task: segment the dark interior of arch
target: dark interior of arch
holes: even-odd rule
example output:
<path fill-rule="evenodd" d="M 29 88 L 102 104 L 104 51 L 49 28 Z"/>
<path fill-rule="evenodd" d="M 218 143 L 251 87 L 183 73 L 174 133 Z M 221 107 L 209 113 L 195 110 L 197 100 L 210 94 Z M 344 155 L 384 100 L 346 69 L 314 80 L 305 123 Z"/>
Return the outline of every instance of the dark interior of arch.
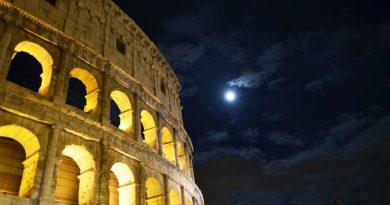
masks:
<path fill-rule="evenodd" d="M 69 81 L 67 96 L 66 100 L 66 104 L 73 106 L 81 110 L 84 110 L 84 106 L 86 105 L 86 101 L 85 97 L 87 93 L 86 92 L 86 88 L 82 81 L 76 78 L 70 78 Z"/>
<path fill-rule="evenodd" d="M 11 62 L 7 76 L 7 80 L 26 88 L 35 92 L 39 92 L 38 91 L 41 85 L 42 80 L 40 76 L 43 71 L 42 66 L 36 58 L 29 54 L 25 52 L 18 52 L 14 57 Z"/>
<path fill-rule="evenodd" d="M 141 122 L 141 136 L 143 140 L 145 140 L 145 136 L 144 132 L 145 130 L 143 125 Z"/>
<path fill-rule="evenodd" d="M 118 106 L 115 102 L 115 101 L 111 99 L 110 104 L 110 120 L 111 124 L 112 124 L 117 127 L 120 125 L 120 119 L 119 114 L 120 116 L 120 110 Z"/>
<path fill-rule="evenodd" d="M 20 143 L 13 139 L 0 136 L 0 162 L 2 169 L 0 173 L 0 192 L 13 195 L 18 195 L 24 167 L 22 162 L 26 159 L 26 155 L 24 149 Z"/>

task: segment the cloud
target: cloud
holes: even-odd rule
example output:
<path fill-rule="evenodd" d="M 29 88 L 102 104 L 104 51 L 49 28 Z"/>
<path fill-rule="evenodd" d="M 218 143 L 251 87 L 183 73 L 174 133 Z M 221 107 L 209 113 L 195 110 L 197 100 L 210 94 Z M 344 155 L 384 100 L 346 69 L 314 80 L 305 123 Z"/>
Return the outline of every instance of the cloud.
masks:
<path fill-rule="evenodd" d="M 257 141 L 257 138 L 259 134 L 259 132 L 257 128 L 248 128 L 246 129 L 242 132 L 242 134 L 243 138 L 247 141 L 249 142 L 253 142 L 253 143 Z"/>
<path fill-rule="evenodd" d="M 181 91 L 180 96 L 183 97 L 191 97 L 198 92 L 198 87 L 197 85 L 193 85 L 189 87 L 183 87 L 183 89 Z"/>
<path fill-rule="evenodd" d="M 213 205 L 229 204 L 240 205 L 254 204 L 259 205 L 289 205 L 304 204 L 321 205 L 330 204 L 334 199 L 339 199 L 345 204 L 385 204 L 388 200 L 388 190 L 390 190 L 388 175 L 390 168 L 388 164 L 390 154 L 388 149 L 390 130 L 390 115 L 379 120 L 371 126 L 359 132 L 359 139 L 365 141 L 373 141 L 362 149 L 336 154 L 315 156 L 288 166 L 273 161 L 269 163 L 259 160 L 250 159 L 244 160 L 239 156 L 227 155 L 211 158 L 197 169 L 198 183 L 208 204 Z M 343 126 L 350 127 L 358 121 L 362 122 L 365 118 L 359 114 L 347 114 L 339 117 L 339 123 L 329 128 L 329 134 L 339 132 L 339 127 Z"/>
<path fill-rule="evenodd" d="M 322 140 L 301 152 L 291 157 L 275 161 L 278 163 L 283 164 L 289 166 L 315 157 L 335 155 L 340 152 L 342 152 L 346 145 L 345 141 L 352 136 L 357 135 L 361 128 L 373 122 L 373 119 L 365 117 L 358 113 L 348 113 L 339 116 L 337 124 L 333 126 L 326 129 L 320 131 L 318 137 L 324 138 Z"/>
<path fill-rule="evenodd" d="M 257 57 L 255 64 L 256 69 L 252 70 L 244 71 L 240 76 L 229 81 L 227 83 L 229 86 L 245 88 L 257 88 L 267 82 L 274 73 L 279 70 L 281 65 L 287 57 L 288 58 L 292 53 L 292 49 L 293 51 L 297 45 L 296 41 L 283 41 L 285 42 L 280 42 L 273 45 L 269 48 L 263 51 L 263 53 Z"/>
<path fill-rule="evenodd" d="M 300 147 L 304 145 L 302 140 L 294 137 L 286 133 L 280 131 L 276 131 L 271 133 L 268 135 L 268 140 L 278 145 L 288 145 Z"/>
<path fill-rule="evenodd" d="M 325 86 L 333 82 L 341 80 L 343 78 L 343 74 L 338 71 L 336 71 L 325 75 L 318 79 L 314 80 L 310 82 L 305 85 L 305 90 L 311 90 L 309 91 L 317 90 L 321 90 L 325 88 Z"/>
<path fill-rule="evenodd" d="M 172 34 L 190 37 L 197 37 L 202 35 L 209 31 L 213 27 L 215 23 L 218 12 L 218 8 L 213 5 L 205 5 L 201 7 L 196 11 L 190 14 L 185 15 L 181 15 L 167 21 L 162 24 L 162 28 L 166 31 Z"/>
<path fill-rule="evenodd" d="M 229 139 L 227 131 L 208 131 L 206 134 L 206 140 L 210 142 L 218 142 L 227 141 Z"/>
<path fill-rule="evenodd" d="M 264 154 L 259 148 L 253 146 L 240 148 L 234 147 L 228 146 L 230 147 L 217 147 L 211 148 L 207 150 L 203 150 L 199 152 L 195 155 L 194 159 L 197 163 L 206 162 L 211 159 L 215 157 L 230 156 L 237 156 L 242 158 L 246 160 L 255 159 L 260 161 Z"/>
<path fill-rule="evenodd" d="M 273 122 L 278 121 L 284 118 L 288 114 L 285 112 L 278 112 L 272 113 L 268 111 L 267 111 L 263 113 L 262 116 L 265 121 Z"/>
<path fill-rule="evenodd" d="M 278 90 L 282 88 L 279 85 L 286 81 L 286 78 L 284 77 L 280 77 L 278 78 L 277 78 L 271 81 L 267 84 L 267 89 L 276 90 Z"/>
<path fill-rule="evenodd" d="M 267 72 L 259 72 L 247 71 L 249 72 L 244 72 L 241 76 L 228 82 L 227 84 L 230 86 L 246 88 L 256 88 L 262 83 L 263 79 L 267 74 Z"/>

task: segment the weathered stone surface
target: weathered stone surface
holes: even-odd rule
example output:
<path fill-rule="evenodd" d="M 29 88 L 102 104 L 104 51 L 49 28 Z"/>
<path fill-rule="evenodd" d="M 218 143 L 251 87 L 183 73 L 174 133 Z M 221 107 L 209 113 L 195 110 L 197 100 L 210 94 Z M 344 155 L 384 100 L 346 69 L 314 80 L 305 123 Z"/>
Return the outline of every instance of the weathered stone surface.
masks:
<path fill-rule="evenodd" d="M 80 169 L 78 204 L 109 204 L 110 200 L 109 181 L 111 172 L 115 173 L 119 183 L 119 194 L 120 204 L 169 204 L 174 203 L 204 205 L 203 197 L 193 178 L 192 161 L 193 146 L 183 127 L 179 98 L 180 84 L 168 62 L 155 45 L 131 19 L 110 0 L 59 1 L 51 0 L 18 0 L 10 1 L 0 0 L 0 137 L 11 138 L 22 144 L 28 156 L 24 162 L 24 170 L 21 181 L 19 196 L 0 194 L 0 204 L 8 205 L 33 204 L 57 204 L 55 196 L 61 156 L 71 157 Z M 39 91 L 35 92 L 6 80 L 10 65 L 15 54 L 21 51 L 26 52 L 37 58 L 46 72 L 41 77 L 43 82 Z M 80 80 L 86 87 L 87 104 L 82 110 L 66 104 L 69 80 L 72 77 Z M 120 126 L 116 127 L 110 123 L 110 102 L 112 98 L 120 109 Z M 181 200 L 170 200 L 170 196 L 179 197 Z M 141 132 L 141 123 L 144 128 L 144 136 Z M 176 148 L 179 143 L 184 147 Z"/>

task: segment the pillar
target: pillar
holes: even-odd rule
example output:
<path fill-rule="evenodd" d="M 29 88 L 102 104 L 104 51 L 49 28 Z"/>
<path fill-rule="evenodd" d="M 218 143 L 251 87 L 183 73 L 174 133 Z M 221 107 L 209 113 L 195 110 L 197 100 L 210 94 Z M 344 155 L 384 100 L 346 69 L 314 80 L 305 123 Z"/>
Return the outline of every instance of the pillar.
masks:
<path fill-rule="evenodd" d="M 112 74 L 108 71 L 104 73 L 102 86 L 102 91 L 101 112 L 101 123 L 104 125 L 108 125 L 111 123 L 110 120 L 110 101 L 111 99 L 109 95 L 109 81 L 111 77 L 112 79 Z M 110 69 L 112 68 L 107 68 Z"/>
<path fill-rule="evenodd" d="M 141 134 L 141 127 L 140 110 L 140 100 L 138 95 L 134 93 L 134 116 L 133 125 L 135 133 L 134 134 L 136 142 L 143 143 L 143 140 Z"/>
<path fill-rule="evenodd" d="M 156 138 L 157 148 L 158 154 L 162 156 L 163 155 L 162 152 L 162 141 L 161 136 L 162 138 L 161 127 L 161 118 L 159 113 L 157 111 L 156 116 L 156 127 L 157 131 L 156 129 L 157 140 Z"/>
<path fill-rule="evenodd" d="M 169 183 L 168 176 L 165 174 L 163 174 L 163 188 L 165 199 L 164 203 L 167 205 L 171 204 L 170 203 L 169 192 Z"/>
<path fill-rule="evenodd" d="M 173 130 L 173 134 L 174 146 L 175 156 L 176 166 L 180 169 L 178 154 L 177 147 L 177 131 L 175 130 Z"/>
<path fill-rule="evenodd" d="M 185 198 L 185 191 L 183 186 L 180 187 L 181 191 L 181 204 L 183 205 L 187 204 L 185 202 L 186 199 Z"/>
<path fill-rule="evenodd" d="M 12 35 L 15 29 L 15 25 L 11 23 L 7 24 L 5 24 L 5 28 L 3 34 L 0 39 L 0 48 L 3 48 L 1 49 L 0 50 L 0 79 L 5 79 L 8 72 L 8 68 L 9 67 L 5 68 L 6 65 L 4 65 L 5 59 L 5 58 L 7 55 L 9 45 L 12 38 Z"/>
<path fill-rule="evenodd" d="M 60 61 L 57 69 L 53 70 L 53 76 L 56 76 L 54 91 L 52 99 L 54 103 L 61 105 L 64 105 L 66 101 L 67 85 L 68 87 L 69 80 L 67 77 L 67 73 L 68 69 L 72 67 L 73 62 L 72 61 L 72 57 L 68 49 L 63 49 L 61 55 Z"/>
<path fill-rule="evenodd" d="M 58 140 L 59 136 L 62 132 L 61 132 L 59 127 L 55 125 L 52 128 L 50 137 L 48 138 L 48 142 L 46 151 L 45 156 L 44 167 L 43 169 L 40 190 L 40 195 L 39 204 L 47 204 L 53 201 L 53 196 L 50 196 L 52 195 L 50 194 L 55 192 L 51 190 L 56 188 L 54 182 L 53 184 L 53 179 L 55 178 L 54 174 L 54 170 L 56 166 L 56 156 Z"/>

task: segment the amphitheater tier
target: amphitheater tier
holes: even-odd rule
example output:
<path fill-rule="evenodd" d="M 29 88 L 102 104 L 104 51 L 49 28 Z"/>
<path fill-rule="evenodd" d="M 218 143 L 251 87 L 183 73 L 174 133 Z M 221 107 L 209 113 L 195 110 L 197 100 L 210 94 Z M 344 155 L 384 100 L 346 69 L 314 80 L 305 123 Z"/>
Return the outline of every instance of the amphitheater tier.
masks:
<path fill-rule="evenodd" d="M 184 128 L 179 97 L 180 85 L 171 67 L 159 50 L 133 21 L 117 6 L 110 0 L 16 0 L 10 1 L 0 0 L 0 193 L 0 205 L 51 204 L 168 205 L 204 205 L 201 192 L 195 183 L 192 162 L 193 147 L 191 141 Z"/>

